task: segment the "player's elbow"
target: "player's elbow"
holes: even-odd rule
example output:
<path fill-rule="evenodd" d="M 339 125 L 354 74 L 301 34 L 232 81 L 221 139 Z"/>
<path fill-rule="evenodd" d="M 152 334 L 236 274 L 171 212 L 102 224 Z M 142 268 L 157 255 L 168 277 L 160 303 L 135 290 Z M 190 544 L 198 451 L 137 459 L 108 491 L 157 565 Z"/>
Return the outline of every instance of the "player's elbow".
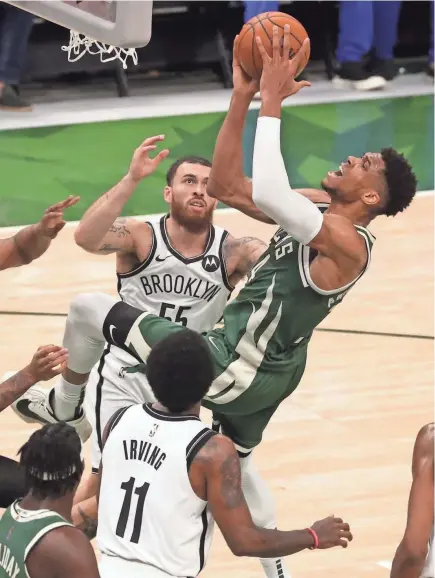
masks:
<path fill-rule="evenodd" d="M 427 555 L 427 544 L 412 544 L 405 538 L 400 544 L 397 550 L 392 567 L 392 577 L 400 576 L 404 568 L 413 568 L 420 569 L 424 566 Z"/>
<path fill-rule="evenodd" d="M 208 180 L 206 191 L 208 196 L 212 198 L 220 200 L 225 194 L 225 188 L 216 181 L 217 180 L 213 178 L 213 175 L 211 175 L 209 181 Z"/>
<path fill-rule="evenodd" d="M 89 240 L 88 236 L 85 231 L 84 232 L 80 225 L 79 225 L 74 234 L 74 240 L 77 245 L 84 250 L 88 252 L 94 252 L 98 250 L 97 246 Z"/>

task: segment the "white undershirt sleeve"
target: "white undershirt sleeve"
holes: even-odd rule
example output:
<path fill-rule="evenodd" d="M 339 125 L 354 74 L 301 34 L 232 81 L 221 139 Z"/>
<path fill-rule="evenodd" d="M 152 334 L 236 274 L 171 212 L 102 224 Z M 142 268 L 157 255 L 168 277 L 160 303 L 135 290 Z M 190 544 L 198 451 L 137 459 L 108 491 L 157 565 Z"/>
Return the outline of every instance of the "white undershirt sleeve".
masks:
<path fill-rule="evenodd" d="M 281 152 L 280 143 L 280 130 L 281 120 L 276 117 L 258 117 L 253 156 L 253 177 L 252 181 L 253 189 L 252 197 L 255 204 L 258 208 L 271 218 L 298 241 L 306 245 L 319 233 L 323 223 L 323 216 L 315 204 L 291 188 Z"/>

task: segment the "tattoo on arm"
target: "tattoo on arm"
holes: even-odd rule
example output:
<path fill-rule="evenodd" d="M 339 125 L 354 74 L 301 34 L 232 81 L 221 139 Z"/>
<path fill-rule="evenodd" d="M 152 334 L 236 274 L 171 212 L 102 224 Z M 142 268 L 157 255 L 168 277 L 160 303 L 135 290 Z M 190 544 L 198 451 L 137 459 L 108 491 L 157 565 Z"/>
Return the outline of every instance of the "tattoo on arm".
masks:
<path fill-rule="evenodd" d="M 225 242 L 223 249 L 223 253 L 225 261 L 227 265 L 232 258 L 236 261 L 236 265 L 230 276 L 235 276 L 236 278 L 232 284 L 234 285 L 242 278 L 249 273 L 252 268 L 257 262 L 261 254 L 266 250 L 267 246 L 264 242 L 254 237 L 248 237 L 236 238 L 229 236 Z"/>
<path fill-rule="evenodd" d="M 241 487 L 241 475 L 240 460 L 236 452 L 227 457 L 222 464 L 220 468 L 221 480 L 221 486 L 220 488 L 221 496 L 226 506 L 230 509 L 238 507 L 242 504 L 244 499 Z"/>
<path fill-rule="evenodd" d="M 12 376 L 0 385 L 0 412 L 7 408 L 30 388 L 35 382 L 33 378 L 27 373 L 23 371 L 20 371 Z"/>
<path fill-rule="evenodd" d="M 95 537 L 97 532 L 98 522 L 87 515 L 80 506 L 76 506 L 82 518 L 82 522 L 76 526 L 79 529 L 87 536 L 90 541 Z"/>
<path fill-rule="evenodd" d="M 112 234 L 116 238 L 123 239 L 132 234 L 130 230 L 129 230 L 126 218 L 118 218 L 109 229 L 108 234 Z M 102 245 L 99 249 L 99 253 L 109 253 L 117 251 L 121 249 L 117 246 L 115 238 L 112 243 L 106 243 Z"/>

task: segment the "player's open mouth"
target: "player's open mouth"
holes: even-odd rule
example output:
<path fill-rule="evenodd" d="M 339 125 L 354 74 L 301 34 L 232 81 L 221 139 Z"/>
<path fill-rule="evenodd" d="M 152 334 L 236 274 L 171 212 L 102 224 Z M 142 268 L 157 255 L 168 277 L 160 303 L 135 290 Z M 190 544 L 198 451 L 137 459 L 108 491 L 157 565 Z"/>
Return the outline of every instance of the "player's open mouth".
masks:
<path fill-rule="evenodd" d="M 205 203 L 201 201 L 193 201 L 189 203 L 190 206 L 198 208 L 205 208 Z"/>
<path fill-rule="evenodd" d="M 343 176 L 343 173 L 341 168 L 335 171 L 329 171 L 328 174 L 330 176 L 334 176 L 339 177 Z"/>

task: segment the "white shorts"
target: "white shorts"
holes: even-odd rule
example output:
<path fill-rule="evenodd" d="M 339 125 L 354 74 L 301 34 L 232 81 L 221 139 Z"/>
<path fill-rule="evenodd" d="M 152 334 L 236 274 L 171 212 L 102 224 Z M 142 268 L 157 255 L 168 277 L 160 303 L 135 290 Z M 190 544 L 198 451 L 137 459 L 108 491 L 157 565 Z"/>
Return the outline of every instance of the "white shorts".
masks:
<path fill-rule="evenodd" d="M 126 373 L 125 368 L 137 366 L 138 362 L 134 357 L 114 346 L 107 345 L 99 362 L 92 370 L 85 392 L 84 406 L 86 415 L 92 427 L 91 444 L 91 463 L 93 474 L 98 471 L 101 458 L 101 441 L 104 429 L 108 421 L 117 410 L 133 404 L 156 401 L 143 373 Z"/>
<path fill-rule="evenodd" d="M 99 564 L 99 570 L 101 578 L 118 578 L 122 577 L 129 578 L 180 578 L 178 577 L 174 577 L 153 566 L 127 560 L 113 556 L 102 554 Z"/>

